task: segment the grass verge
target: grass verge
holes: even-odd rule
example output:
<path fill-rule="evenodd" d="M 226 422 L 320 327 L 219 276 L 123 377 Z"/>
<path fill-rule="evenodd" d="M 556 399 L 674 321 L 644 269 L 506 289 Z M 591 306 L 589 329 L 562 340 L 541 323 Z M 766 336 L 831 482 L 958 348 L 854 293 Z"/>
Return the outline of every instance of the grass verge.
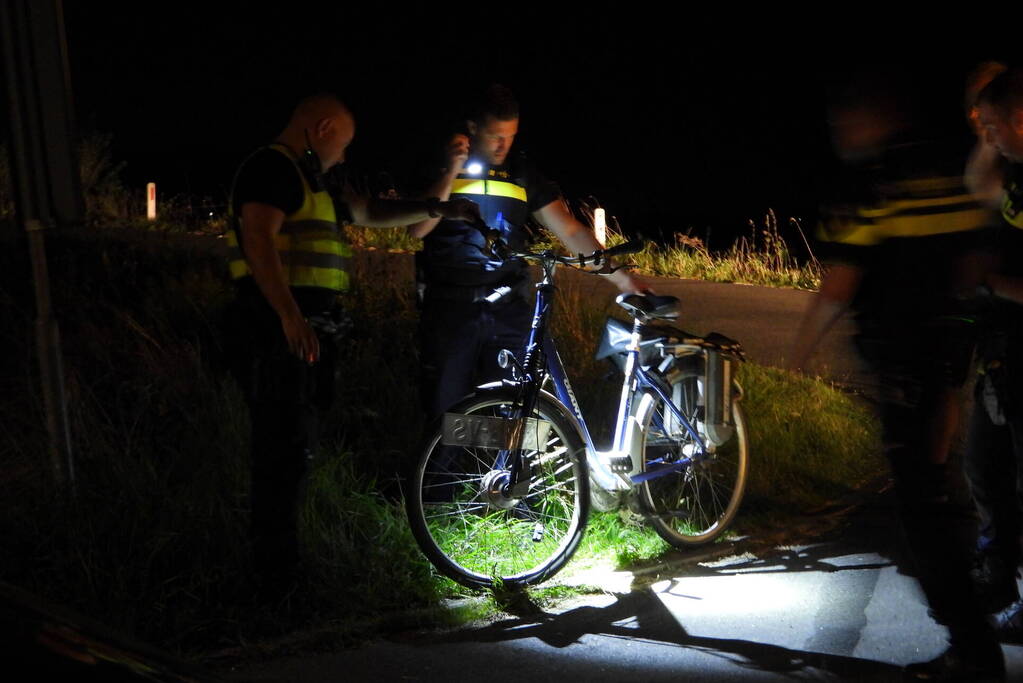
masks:
<path fill-rule="evenodd" d="M 395 492 L 395 473 L 414 457 L 421 429 L 416 388 L 415 323 L 410 259 L 375 251 L 360 252 L 355 280 L 365 285 L 348 297 L 359 334 L 348 342 L 338 404 L 330 419 L 302 515 L 307 550 L 305 579 L 286 609 L 273 614 L 253 603 L 247 573 L 247 414 L 227 370 L 228 352 L 220 342 L 221 313 L 230 295 L 220 258 L 187 239 L 123 230 L 48 235 L 55 304 L 62 326 L 70 413 L 78 462 L 78 495 L 73 498 L 55 489 L 49 477 L 41 404 L 33 371 L 31 281 L 22 245 L 4 245 L 0 312 L 10 323 L 2 333 L 7 352 L 0 361 L 0 401 L 7 416 L 0 431 L 0 453 L 7 464 L 0 478 L 0 530 L 8 549 L 0 558 L 0 578 L 179 652 L 198 652 L 262 634 L 283 633 L 315 623 L 331 624 L 340 632 L 354 624 L 388 624 L 378 615 L 398 610 L 435 622 L 441 598 L 466 594 L 451 582 L 438 578 L 412 542 L 402 508 L 382 494 Z M 746 365 L 741 372 L 752 439 L 750 492 L 736 527 L 746 532 L 783 522 L 783 515 L 821 503 L 880 469 L 870 415 L 852 400 L 817 381 Z M 618 390 L 591 353 L 610 305 L 566 284 L 555 328 L 584 410 L 598 423 Z M 659 555 L 667 548 L 653 533 L 608 514 L 594 516 L 580 552 L 567 571 L 611 557 L 616 567 Z"/>

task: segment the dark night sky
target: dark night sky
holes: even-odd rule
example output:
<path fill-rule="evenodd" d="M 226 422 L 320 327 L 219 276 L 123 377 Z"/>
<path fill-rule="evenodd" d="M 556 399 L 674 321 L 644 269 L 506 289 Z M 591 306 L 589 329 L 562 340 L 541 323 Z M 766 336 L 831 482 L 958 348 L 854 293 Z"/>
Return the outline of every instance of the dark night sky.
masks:
<path fill-rule="evenodd" d="M 823 105 L 825 87 L 863 60 L 912 62 L 944 113 L 934 115 L 953 133 L 965 134 L 959 109 L 962 81 L 973 63 L 991 57 L 1014 60 L 1004 49 L 902 45 L 896 50 L 834 48 L 828 27 L 786 35 L 773 30 L 738 31 L 707 21 L 680 22 L 639 8 L 623 14 L 622 5 L 589 5 L 586 13 L 546 16 L 517 7 L 507 15 L 442 17 L 392 4 L 332 5 L 329 11 L 294 2 L 250 15 L 245 3 L 139 3 L 116 5 L 64 0 L 73 84 L 79 127 L 114 133 L 117 158 L 127 161 L 126 178 L 136 186 L 155 179 L 163 195 L 184 192 L 224 199 L 235 165 L 246 152 L 276 135 L 296 97 L 313 89 L 334 89 L 354 108 L 359 124 L 349 163 L 366 171 L 389 170 L 400 180 L 442 141 L 465 95 L 486 82 L 505 82 L 518 94 L 523 110 L 519 142 L 571 198 L 595 194 L 629 229 L 650 233 L 713 226 L 716 235 L 732 235 L 773 206 L 781 217 L 813 218 L 815 186 L 828 157 Z"/>

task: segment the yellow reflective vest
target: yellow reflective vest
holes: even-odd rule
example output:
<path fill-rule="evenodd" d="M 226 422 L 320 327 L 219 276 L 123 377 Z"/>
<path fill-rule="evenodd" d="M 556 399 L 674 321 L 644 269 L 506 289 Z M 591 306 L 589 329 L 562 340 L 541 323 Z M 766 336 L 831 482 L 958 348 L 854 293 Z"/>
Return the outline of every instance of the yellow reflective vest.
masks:
<path fill-rule="evenodd" d="M 1001 214 L 1004 220 L 1013 227 L 1023 229 L 1023 189 L 1017 179 L 1022 175 L 1017 171 L 1014 178 L 1010 178 L 1006 185 L 1003 201 L 1001 208 Z"/>
<path fill-rule="evenodd" d="M 911 238 L 979 230 L 989 223 L 990 212 L 963 188 L 962 178 L 954 176 L 908 179 L 892 182 L 885 188 L 890 194 L 873 205 L 852 207 L 833 213 L 830 219 L 821 226 L 818 237 L 825 241 L 857 246 L 873 246 L 892 238 Z"/>
<path fill-rule="evenodd" d="M 333 199 L 326 190 L 313 191 L 290 150 L 283 145 L 275 144 L 268 146 L 287 157 L 292 163 L 303 187 L 304 199 L 298 210 L 285 216 L 284 223 L 274 239 L 288 285 L 292 287 L 314 287 L 340 292 L 348 290 L 350 285 L 350 273 L 351 247 L 344 239 L 338 223 Z M 252 274 L 244 257 L 243 240 L 239 244 L 239 234 L 245 234 L 240 216 L 233 216 L 233 201 L 231 219 L 235 226 L 228 233 L 230 275 L 236 280 Z"/>

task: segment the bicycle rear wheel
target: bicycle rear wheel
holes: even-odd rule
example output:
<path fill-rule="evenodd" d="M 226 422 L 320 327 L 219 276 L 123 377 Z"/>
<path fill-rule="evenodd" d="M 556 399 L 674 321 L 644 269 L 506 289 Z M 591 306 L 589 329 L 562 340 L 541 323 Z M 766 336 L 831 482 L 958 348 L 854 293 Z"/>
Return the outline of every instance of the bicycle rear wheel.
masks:
<path fill-rule="evenodd" d="M 734 519 L 744 495 L 748 468 L 747 431 L 743 413 L 738 402 L 732 402 L 732 416 L 735 426 L 734 435 L 723 445 L 715 446 L 705 439 L 707 455 L 700 458 L 700 445 L 662 400 L 653 395 L 654 405 L 644 417 L 644 470 L 649 471 L 668 467 L 668 473 L 640 484 L 640 498 L 651 515 L 649 521 L 657 533 L 673 546 L 683 548 L 710 542 L 719 537 Z M 670 377 L 671 400 L 702 438 L 702 376 L 690 370 Z M 672 464 L 696 457 L 696 462 L 672 468 Z"/>
<path fill-rule="evenodd" d="M 554 398 L 545 393 L 540 397 L 531 417 L 536 421 L 528 422 L 522 457 L 530 475 L 527 491 L 514 496 L 507 488 L 511 452 L 495 448 L 467 445 L 442 445 L 441 423 L 436 424 L 412 478 L 407 511 L 414 537 L 431 563 L 447 577 L 472 588 L 534 584 L 545 580 L 561 569 L 574 553 L 583 534 L 589 510 L 588 478 L 583 441 Z M 515 392 L 499 390 L 479 393 L 459 403 L 448 412 L 484 418 L 509 418 L 515 409 Z"/>

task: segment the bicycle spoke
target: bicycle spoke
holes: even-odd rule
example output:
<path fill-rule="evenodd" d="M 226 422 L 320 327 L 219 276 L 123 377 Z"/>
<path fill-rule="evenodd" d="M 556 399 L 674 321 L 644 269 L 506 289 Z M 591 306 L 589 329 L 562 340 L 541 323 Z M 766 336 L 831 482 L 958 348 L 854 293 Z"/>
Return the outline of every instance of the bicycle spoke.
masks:
<path fill-rule="evenodd" d="M 564 563 L 576 546 L 586 519 L 578 510 L 587 500 L 584 464 L 568 456 L 583 448 L 574 427 L 559 416 L 559 410 L 549 410 L 549 400 L 535 417 L 551 424 L 540 450 L 502 451 L 484 448 L 442 446 L 436 436 L 417 477 L 418 506 L 410 511 L 410 519 L 419 519 L 425 527 L 415 537 L 430 557 L 439 556 L 445 561 L 436 565 L 453 578 L 469 585 L 486 585 L 494 575 L 506 580 L 531 582 Z M 511 413 L 510 402 L 471 404 L 468 400 L 456 412 L 491 418 Z M 514 459 L 520 459 L 522 473 L 529 477 L 528 488 L 520 498 L 512 498 L 509 477 Z M 443 497 L 450 500 L 428 500 Z"/>
<path fill-rule="evenodd" d="M 739 424 L 732 442 L 715 454 L 709 453 L 675 473 L 668 473 L 644 483 L 646 499 L 656 515 L 651 521 L 657 531 L 668 541 L 681 547 L 710 540 L 718 536 L 734 515 L 742 494 L 743 480 L 740 473 L 745 461 L 744 427 Z M 693 436 L 668 408 L 660 404 L 652 411 L 645 436 L 644 464 L 648 471 L 657 468 L 656 462 L 668 464 L 702 451 L 703 445 L 694 441 Z M 700 385 L 695 374 L 680 377 L 673 386 L 672 397 L 680 406 L 680 412 L 691 425 L 699 426 L 696 398 Z"/>

